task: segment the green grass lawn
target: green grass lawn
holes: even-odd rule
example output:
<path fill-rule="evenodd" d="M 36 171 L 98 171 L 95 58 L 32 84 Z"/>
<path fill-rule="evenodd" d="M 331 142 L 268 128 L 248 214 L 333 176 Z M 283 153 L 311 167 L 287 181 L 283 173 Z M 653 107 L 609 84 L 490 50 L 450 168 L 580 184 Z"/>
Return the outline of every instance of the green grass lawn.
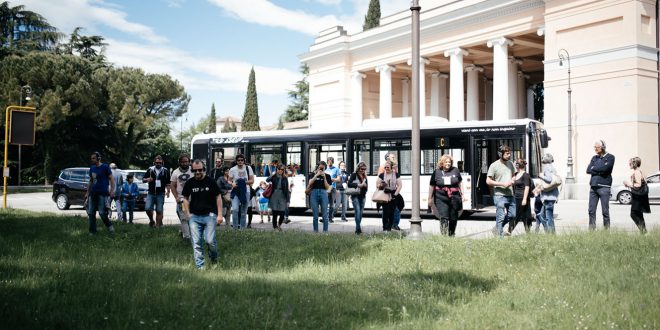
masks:
<path fill-rule="evenodd" d="M 191 246 L 178 239 L 176 227 L 152 230 L 146 226 L 117 224 L 115 237 L 109 236 L 99 220 L 99 235 L 88 235 L 86 219 L 9 210 L 0 212 L 0 328 L 81 328 L 264 329 L 268 328 L 303 329 L 405 328 L 410 329 L 660 329 L 660 232 L 654 231 L 645 236 L 600 232 L 558 236 L 526 235 L 502 239 L 470 240 L 433 236 L 420 241 L 410 241 L 396 234 L 385 235 L 315 234 L 301 232 L 219 231 L 220 263 L 201 272 L 194 268 Z"/>

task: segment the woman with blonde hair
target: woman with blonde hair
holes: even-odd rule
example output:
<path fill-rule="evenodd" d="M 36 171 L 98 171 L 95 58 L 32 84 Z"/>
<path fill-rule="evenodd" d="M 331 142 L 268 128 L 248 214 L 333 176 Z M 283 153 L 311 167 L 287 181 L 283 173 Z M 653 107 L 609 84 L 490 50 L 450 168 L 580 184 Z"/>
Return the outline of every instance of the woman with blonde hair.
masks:
<path fill-rule="evenodd" d="M 361 225 L 362 216 L 365 205 L 366 195 L 368 188 L 368 184 L 366 172 L 367 166 L 365 162 L 359 162 L 355 168 L 355 172 L 351 174 L 347 182 L 347 193 L 351 193 L 350 198 L 351 196 L 352 203 L 354 210 L 355 223 L 356 227 L 355 233 L 358 235 L 362 234 Z"/>
<path fill-rule="evenodd" d="M 438 211 L 438 216 L 440 221 L 441 233 L 454 237 L 458 218 L 458 213 L 462 208 L 462 201 L 463 197 L 461 187 L 462 178 L 459 169 L 453 165 L 453 159 L 450 155 L 446 154 L 439 159 L 436 168 L 431 176 L 430 181 L 428 201 L 430 207 L 435 207 Z"/>
<path fill-rule="evenodd" d="M 650 213 L 650 208 L 648 194 L 636 194 L 632 193 L 632 199 L 630 216 L 642 234 L 646 233 L 645 221 L 642 213 Z M 629 160 L 629 165 L 632 170 L 630 182 L 629 180 L 624 181 L 625 186 L 632 190 L 639 189 L 646 184 L 643 174 L 639 168 L 641 165 L 641 159 L 638 157 L 634 157 Z"/>

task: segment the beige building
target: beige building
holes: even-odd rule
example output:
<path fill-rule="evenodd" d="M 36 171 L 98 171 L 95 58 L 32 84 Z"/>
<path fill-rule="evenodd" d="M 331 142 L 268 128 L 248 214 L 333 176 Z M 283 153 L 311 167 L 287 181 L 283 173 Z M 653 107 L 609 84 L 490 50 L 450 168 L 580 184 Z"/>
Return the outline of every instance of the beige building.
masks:
<path fill-rule="evenodd" d="M 656 1 L 630 0 L 463 0 L 422 0 L 420 29 L 421 71 L 424 77 L 420 82 L 421 122 L 446 121 L 500 120 L 533 117 L 533 87 L 542 82 L 544 87 L 544 124 L 552 139 L 548 151 L 554 155 L 556 168 L 566 177 L 569 139 L 569 67 L 570 73 L 573 170 L 577 183 L 564 191 L 566 198 L 587 198 L 589 177 L 585 172 L 593 151 L 594 140 L 606 141 L 608 151 L 618 157 L 613 175 L 617 184 L 629 175 L 627 160 L 634 156 L 641 156 L 645 173 L 657 172 L 659 165 L 659 88 Z M 411 116 L 411 11 L 403 7 L 401 12 L 381 19 L 380 27 L 350 35 L 340 26 L 322 31 L 308 51 L 299 58 L 310 67 L 310 128 L 336 125 L 369 126 L 374 121 Z"/>

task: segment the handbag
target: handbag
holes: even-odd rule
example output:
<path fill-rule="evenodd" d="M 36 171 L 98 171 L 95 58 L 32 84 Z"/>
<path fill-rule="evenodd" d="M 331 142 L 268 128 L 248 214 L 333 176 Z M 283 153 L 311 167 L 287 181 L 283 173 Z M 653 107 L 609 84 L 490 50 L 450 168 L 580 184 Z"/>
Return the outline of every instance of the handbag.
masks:
<path fill-rule="evenodd" d="M 270 198 L 272 196 L 273 190 L 273 184 L 272 184 L 268 186 L 262 194 L 262 196 L 266 198 Z"/>
<path fill-rule="evenodd" d="M 548 192 L 562 185 L 562 178 L 558 175 L 554 173 L 552 175 L 552 181 L 549 183 L 543 181 L 543 190 L 544 192 Z"/>
<path fill-rule="evenodd" d="M 376 190 L 372 196 L 372 201 L 378 203 L 389 203 L 391 199 L 391 195 L 382 190 Z"/>
<path fill-rule="evenodd" d="M 348 195 L 352 196 L 355 195 L 360 195 L 361 191 L 361 188 L 359 187 L 351 188 L 353 187 L 349 187 L 345 189 L 345 194 Z M 358 178 L 355 178 L 357 179 L 353 181 L 357 184 L 359 184 L 360 183 Z"/>
<path fill-rule="evenodd" d="M 648 194 L 649 192 L 648 185 L 646 184 L 646 180 L 642 180 L 641 186 L 637 188 L 632 186 L 630 190 L 633 195 L 640 196 L 644 196 Z"/>

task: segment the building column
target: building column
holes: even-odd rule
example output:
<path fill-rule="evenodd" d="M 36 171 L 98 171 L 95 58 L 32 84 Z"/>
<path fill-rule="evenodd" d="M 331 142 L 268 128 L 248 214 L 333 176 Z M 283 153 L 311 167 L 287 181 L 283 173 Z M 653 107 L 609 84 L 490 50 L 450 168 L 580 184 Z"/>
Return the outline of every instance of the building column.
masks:
<path fill-rule="evenodd" d="M 425 75 L 425 65 L 429 64 L 431 61 L 424 57 L 420 57 L 419 68 L 419 83 L 420 87 L 419 99 L 420 119 L 423 120 L 423 118 L 426 114 L 426 91 L 425 84 L 426 80 Z M 408 59 L 407 64 L 412 66 L 412 61 Z"/>
<path fill-rule="evenodd" d="M 530 87 L 531 88 L 527 88 L 526 92 L 527 98 L 527 118 L 533 119 L 535 118 L 534 109 L 534 92 L 532 88 Z"/>
<path fill-rule="evenodd" d="M 376 67 L 375 71 L 380 74 L 380 84 L 379 107 L 379 119 L 392 119 L 392 72 L 395 72 L 395 67 L 391 65 L 383 65 Z"/>
<path fill-rule="evenodd" d="M 517 76 L 517 83 L 518 89 L 517 93 L 518 99 L 517 101 L 518 105 L 518 118 L 527 118 L 528 111 L 527 106 L 526 79 L 529 79 L 529 76 L 524 74 L 522 71 L 518 71 Z"/>
<path fill-rule="evenodd" d="M 410 79 L 407 77 L 401 79 L 402 95 L 402 117 L 406 117 L 410 116 L 409 107 L 410 102 L 409 97 L 409 90 L 410 92 L 409 85 Z"/>
<path fill-rule="evenodd" d="M 509 82 L 508 94 L 509 100 L 509 112 L 508 119 L 519 119 L 519 108 L 518 95 L 519 91 L 518 82 L 518 66 L 523 63 L 521 59 L 511 56 L 510 55 L 508 68 L 509 76 L 508 75 Z"/>
<path fill-rule="evenodd" d="M 484 120 L 493 120 L 493 81 L 484 76 L 483 80 L 484 84 L 484 99 L 485 103 Z"/>
<path fill-rule="evenodd" d="M 440 72 L 433 72 L 431 75 L 430 116 L 438 117 L 441 113 L 445 114 L 447 110 L 446 99 L 446 80 L 449 76 Z"/>
<path fill-rule="evenodd" d="M 468 65 L 465 69 L 467 73 L 467 102 L 466 118 L 468 121 L 473 120 L 479 120 L 479 83 L 478 79 L 479 75 L 479 72 L 483 72 L 483 68 L 478 66 L 472 65 Z"/>
<path fill-rule="evenodd" d="M 465 112 L 464 92 L 463 63 L 463 56 L 468 55 L 468 52 L 461 48 L 456 48 L 451 50 L 445 51 L 444 56 L 446 57 L 450 57 L 450 83 L 449 116 L 449 120 L 453 122 L 461 121 L 465 120 L 464 112 Z"/>
<path fill-rule="evenodd" d="M 487 42 L 487 46 L 493 48 L 493 54 L 494 58 L 493 65 L 493 120 L 504 120 L 508 119 L 509 113 L 509 91 L 508 52 L 508 46 L 513 45 L 513 42 L 509 39 L 502 37 Z"/>
<path fill-rule="evenodd" d="M 363 79 L 366 78 L 365 74 L 359 72 L 355 72 L 351 74 L 352 80 L 352 113 L 353 121 L 352 119 L 353 126 L 360 127 L 362 126 L 363 118 Z"/>

